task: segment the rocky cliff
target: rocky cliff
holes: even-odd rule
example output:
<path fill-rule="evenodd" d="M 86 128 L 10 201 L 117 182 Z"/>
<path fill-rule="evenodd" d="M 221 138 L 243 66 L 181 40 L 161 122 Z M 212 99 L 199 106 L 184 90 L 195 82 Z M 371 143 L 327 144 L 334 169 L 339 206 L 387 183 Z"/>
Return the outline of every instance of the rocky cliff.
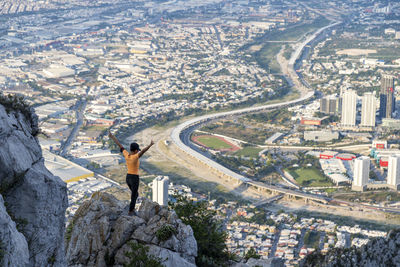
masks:
<path fill-rule="evenodd" d="M 65 266 L 64 248 L 63 244 L 65 227 L 65 210 L 67 206 L 67 192 L 65 184 L 59 178 L 54 176 L 45 168 L 41 150 L 36 135 L 38 131 L 37 117 L 32 110 L 16 98 L 6 98 L 0 95 L 0 261 L 2 266 Z"/>
<path fill-rule="evenodd" d="M 146 199 L 142 202 L 136 216 L 127 216 L 127 206 L 108 193 L 95 193 L 90 199 L 80 206 L 67 230 L 66 243 L 66 255 L 69 266 L 135 266 L 134 262 L 139 255 L 135 255 L 136 251 L 143 248 L 147 250 L 147 254 L 155 257 L 165 266 L 172 266 L 189 267 L 195 266 L 195 258 L 197 254 L 197 244 L 190 226 L 183 224 L 177 217 L 174 211 L 169 211 L 168 209 Z"/>
<path fill-rule="evenodd" d="M 386 238 L 379 238 L 372 240 L 360 248 L 351 247 L 347 249 L 337 248 L 330 250 L 327 255 L 323 255 L 319 252 L 315 252 L 307 256 L 299 266 L 319 266 L 323 267 L 346 266 L 358 266 L 375 267 L 396 266 L 400 266 L 400 230 L 395 230 L 390 232 Z"/>

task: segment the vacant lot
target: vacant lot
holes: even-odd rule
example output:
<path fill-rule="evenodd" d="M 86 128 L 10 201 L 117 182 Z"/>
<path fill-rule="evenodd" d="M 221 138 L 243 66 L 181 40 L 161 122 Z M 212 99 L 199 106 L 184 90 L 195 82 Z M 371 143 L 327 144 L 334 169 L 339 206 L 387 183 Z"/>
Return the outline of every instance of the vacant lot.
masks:
<path fill-rule="evenodd" d="M 341 50 L 336 52 L 336 54 L 341 55 L 357 56 L 364 55 L 373 54 L 377 53 L 377 51 L 373 49 L 344 49 L 346 50 Z"/>
<path fill-rule="evenodd" d="M 332 186 L 333 184 L 331 181 L 324 177 L 318 169 L 314 168 L 301 168 L 297 169 L 289 169 L 288 171 L 295 179 L 298 184 L 303 187 L 317 187 L 328 186 Z"/>

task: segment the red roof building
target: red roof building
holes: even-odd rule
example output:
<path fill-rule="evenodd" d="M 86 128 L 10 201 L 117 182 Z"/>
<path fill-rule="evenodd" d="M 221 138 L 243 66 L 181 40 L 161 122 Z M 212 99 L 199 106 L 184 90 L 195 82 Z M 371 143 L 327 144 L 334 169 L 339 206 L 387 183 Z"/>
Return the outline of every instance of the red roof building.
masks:
<path fill-rule="evenodd" d="M 338 154 L 336 157 L 336 158 L 341 160 L 348 161 L 355 159 L 357 157 L 353 154 L 345 153 L 340 153 L 342 154 Z"/>

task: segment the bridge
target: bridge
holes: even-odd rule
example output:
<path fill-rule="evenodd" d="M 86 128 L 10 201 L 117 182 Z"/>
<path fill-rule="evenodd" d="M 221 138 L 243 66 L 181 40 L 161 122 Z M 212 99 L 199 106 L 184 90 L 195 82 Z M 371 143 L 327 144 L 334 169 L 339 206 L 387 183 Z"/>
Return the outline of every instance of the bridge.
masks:
<path fill-rule="evenodd" d="M 301 198 L 305 200 L 306 202 L 311 200 L 312 201 L 319 202 L 324 204 L 328 204 L 329 203 L 331 199 L 327 197 L 321 195 L 313 194 L 306 193 L 299 190 L 294 190 L 281 187 L 272 185 L 268 185 L 264 183 L 255 181 L 248 181 L 247 183 L 246 181 L 246 186 L 253 187 L 258 191 L 260 192 L 264 191 L 265 192 L 270 192 L 276 194 L 284 194 L 286 197 L 291 198 Z"/>
<path fill-rule="evenodd" d="M 269 204 L 273 202 L 282 198 L 283 196 L 283 194 L 279 194 L 281 195 L 277 195 L 267 199 L 263 199 L 253 204 L 257 207 L 267 204 Z"/>

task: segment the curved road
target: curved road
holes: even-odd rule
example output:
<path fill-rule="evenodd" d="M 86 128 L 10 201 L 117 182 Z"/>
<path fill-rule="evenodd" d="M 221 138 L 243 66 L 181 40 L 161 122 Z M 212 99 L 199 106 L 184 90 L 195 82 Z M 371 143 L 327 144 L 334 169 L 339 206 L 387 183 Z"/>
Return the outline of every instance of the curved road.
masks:
<path fill-rule="evenodd" d="M 191 155 L 202 161 L 208 165 L 221 171 L 242 181 L 250 181 L 250 179 L 246 178 L 231 171 L 200 153 L 197 149 L 190 147 L 190 141 L 188 137 L 193 130 L 197 127 L 212 120 L 219 119 L 227 116 L 243 114 L 281 107 L 300 103 L 311 98 L 314 94 L 314 91 L 303 90 L 309 85 L 302 83 L 302 78 L 298 76 L 298 75 L 294 69 L 294 63 L 300 58 L 305 47 L 307 45 L 326 29 L 333 27 L 339 24 L 341 22 L 337 22 L 324 27 L 315 32 L 312 36 L 308 37 L 296 50 L 293 54 L 289 62 L 291 70 L 291 74 L 289 79 L 293 79 L 297 82 L 291 84 L 302 84 L 303 88 L 299 88 L 302 95 L 297 99 L 279 103 L 246 108 L 237 110 L 213 114 L 201 116 L 190 120 L 183 123 L 174 128 L 171 134 L 172 141 L 181 149 Z"/>

